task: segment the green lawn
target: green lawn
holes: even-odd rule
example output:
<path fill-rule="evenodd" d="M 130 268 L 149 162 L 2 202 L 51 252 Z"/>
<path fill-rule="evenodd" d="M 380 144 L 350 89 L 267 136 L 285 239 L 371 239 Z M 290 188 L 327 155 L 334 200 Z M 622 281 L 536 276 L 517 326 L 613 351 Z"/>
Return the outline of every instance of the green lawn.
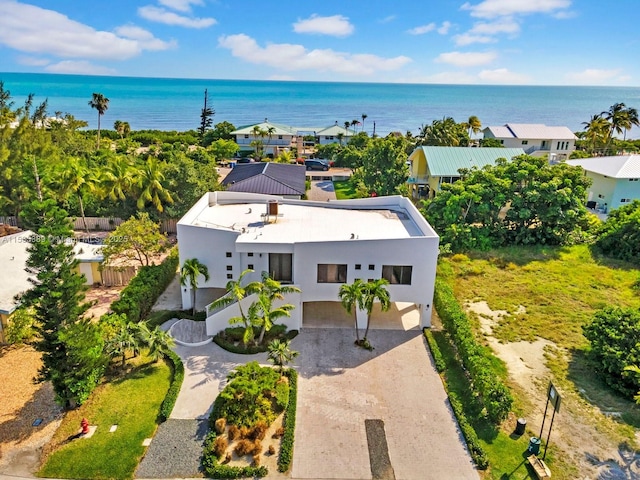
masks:
<path fill-rule="evenodd" d="M 441 258 L 437 274 L 447 278 L 460 302 L 484 300 L 492 310 L 505 310 L 510 313 L 492 331 L 499 340 L 507 342 L 545 338 L 555 343 L 557 347 L 545 353 L 546 363 L 552 373 L 554 383 L 562 390 L 565 407 L 575 412 L 614 445 L 634 439 L 634 427 L 640 427 L 640 410 L 636 404 L 615 394 L 602 383 L 586 360 L 585 350 L 589 346 L 580 329 L 591 317 L 596 310 L 606 305 L 640 307 L 640 296 L 634 285 L 640 277 L 640 271 L 625 264 L 595 257 L 585 244 L 565 248 L 539 247 L 507 249 Z M 476 422 L 474 426 L 489 456 L 492 467 L 488 478 L 526 478 L 527 471 L 522 463 L 522 452 L 527 446 L 528 438 L 516 440 L 509 437 L 515 424 L 513 418 L 503 430 L 497 430 L 488 425 Z M 552 441 L 547 457 L 555 478 L 577 478 L 577 469 L 558 456 Z M 540 405 L 532 405 L 517 385 L 510 385 L 516 400 L 515 413 L 528 418 Z M 464 398 L 464 375 L 450 367 L 446 374 L 448 384 Z M 622 422 L 601 414 L 600 409 L 621 412 Z M 524 306 L 527 313 L 516 313 L 519 306 Z M 470 317 L 478 332 L 477 319 Z M 584 397 L 589 399 L 598 409 L 588 404 Z M 444 356 L 447 347 L 441 346 Z M 444 339 L 437 337 L 439 345 Z"/>
<path fill-rule="evenodd" d="M 356 198 L 356 190 L 351 181 L 347 180 L 342 180 L 338 181 L 333 181 L 334 188 L 337 200 L 352 199 Z"/>
<path fill-rule="evenodd" d="M 150 359 L 138 357 L 131 371 L 124 377 L 110 381 L 97 389 L 86 403 L 78 409 L 67 413 L 61 425 L 51 442 L 54 449 L 37 475 L 45 477 L 107 479 L 133 479 L 134 472 L 145 450 L 142 444 L 144 439 L 153 436 L 157 427 L 156 421 L 160 407 L 169 387 L 172 372 L 165 362 L 150 363 Z M 88 418 L 90 424 L 98 427 L 93 437 L 86 439 L 71 439 L 79 430 L 82 417 Z M 110 426 L 118 424 L 117 430 L 113 433 L 109 432 Z"/>

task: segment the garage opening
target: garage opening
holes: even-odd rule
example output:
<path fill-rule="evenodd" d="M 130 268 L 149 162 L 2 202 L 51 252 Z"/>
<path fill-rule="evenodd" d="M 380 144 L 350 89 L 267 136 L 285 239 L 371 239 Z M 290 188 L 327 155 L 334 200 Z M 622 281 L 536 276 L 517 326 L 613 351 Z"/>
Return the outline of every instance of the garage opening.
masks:
<path fill-rule="evenodd" d="M 304 302 L 303 307 L 303 319 L 302 328 L 354 328 L 354 318 L 352 313 L 347 313 L 340 302 L 320 301 L 316 302 Z M 374 305 L 370 322 L 370 330 L 378 329 L 383 330 L 420 330 L 420 313 L 415 304 L 406 302 L 392 302 L 389 311 L 382 312 L 379 305 Z"/>

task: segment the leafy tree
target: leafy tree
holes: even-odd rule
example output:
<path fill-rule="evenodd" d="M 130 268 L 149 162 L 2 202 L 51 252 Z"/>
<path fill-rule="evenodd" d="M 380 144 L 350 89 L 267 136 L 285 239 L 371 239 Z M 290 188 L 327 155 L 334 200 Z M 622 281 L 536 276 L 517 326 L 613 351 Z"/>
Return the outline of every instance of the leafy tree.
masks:
<path fill-rule="evenodd" d="M 75 195 L 78 201 L 80 212 L 85 230 L 88 234 L 88 227 L 86 221 L 83 198 L 87 195 L 96 191 L 98 180 L 95 175 L 94 170 L 88 168 L 84 161 L 78 158 L 67 157 L 63 162 L 55 166 L 52 174 L 54 187 L 58 190 L 59 194 L 64 198 L 70 195 Z"/>
<path fill-rule="evenodd" d="M 146 212 L 139 212 L 137 217 L 132 217 L 120 225 L 105 239 L 105 243 L 101 250 L 104 258 L 103 263 L 107 265 L 116 265 L 120 262 L 136 262 L 143 266 L 149 266 L 152 257 L 165 251 L 167 247 L 167 239 L 160 231 L 159 224 L 151 220 Z"/>
<path fill-rule="evenodd" d="M 87 103 L 90 107 L 98 112 L 97 137 L 97 147 L 99 150 L 100 144 L 101 118 L 108 109 L 110 100 L 100 93 L 92 93 L 92 99 Z"/>
<path fill-rule="evenodd" d="M 452 184 L 444 184 L 436 197 L 426 202 L 422 213 L 440 234 L 443 244 L 450 244 L 453 251 L 488 248 L 508 245 L 561 244 L 569 242 L 586 227 L 586 210 L 583 205 L 589 181 L 579 170 L 565 164 L 549 165 L 545 159 L 524 155 L 512 158 L 511 162 L 500 158 L 495 164 L 479 169 L 461 170 L 462 179 Z"/>
<path fill-rule="evenodd" d="M 66 212 L 55 205 L 54 200 L 32 202 L 23 212 L 23 220 L 26 226 L 37 233 L 28 249 L 27 271 L 33 275 L 32 288 L 21 296 L 21 302 L 25 308 L 32 308 L 38 337 L 35 348 L 41 352 L 43 364 L 38 381 L 51 380 L 57 401 L 66 408 L 83 403 L 101 378 L 105 362 L 102 352 L 102 340 L 96 325 L 82 319 L 90 305 L 84 301 L 84 278 L 76 272 L 78 262 L 74 259 L 72 243 L 67 241 L 73 234 Z"/>
<path fill-rule="evenodd" d="M 204 137 L 207 131 L 211 127 L 212 123 L 212 118 L 216 112 L 212 108 L 208 106 L 208 102 L 209 98 L 207 89 L 205 89 L 204 96 L 204 104 L 200 116 L 200 125 L 198 129 L 198 133 L 202 139 Z"/>
<path fill-rule="evenodd" d="M 640 200 L 634 200 L 633 202 L 613 210 L 609 214 L 608 218 L 602 225 L 597 235 L 597 239 L 594 246 L 602 254 L 633 263 L 640 264 Z"/>
<path fill-rule="evenodd" d="M 480 139 L 480 147 L 493 148 L 504 148 L 504 146 L 500 141 L 500 140 L 493 138 L 482 138 L 484 139 Z"/>
<path fill-rule="evenodd" d="M 445 117 L 441 120 L 435 120 L 429 125 L 423 125 L 418 136 L 420 145 L 439 146 L 464 146 L 468 145 L 469 137 L 466 124 L 462 123 L 458 125 L 452 117 Z"/>
<path fill-rule="evenodd" d="M 268 348 L 268 359 L 275 365 L 281 374 L 284 370 L 284 367 L 295 359 L 299 355 L 299 351 L 295 351 L 290 348 L 290 340 L 282 340 L 276 339 L 269 343 Z"/>
<path fill-rule="evenodd" d="M 11 320 L 6 327 L 7 341 L 10 345 L 20 345 L 32 341 L 36 334 L 36 327 L 34 323 L 34 319 L 33 310 L 28 308 L 20 307 L 11 314 Z"/>
<path fill-rule="evenodd" d="M 128 353 L 132 353 L 136 356 L 140 348 L 139 336 L 137 334 L 137 328 L 138 324 L 128 321 L 126 315 L 122 314 L 111 313 L 104 315 L 101 319 L 103 334 L 105 340 L 104 349 L 107 356 L 112 359 L 120 358 L 121 362 L 121 368 L 125 366 Z"/>
<path fill-rule="evenodd" d="M 237 280 L 231 280 L 226 284 L 227 294 L 212 302 L 212 308 L 215 309 L 225 307 L 237 302 L 240 312 L 240 316 L 229 319 L 230 324 L 242 323 L 245 328 L 243 342 L 246 346 L 253 338 L 253 327 L 257 322 L 259 318 L 259 312 L 257 302 L 253 302 L 246 314 L 242 307 L 242 300 L 251 295 L 260 291 L 261 287 L 261 282 L 253 282 L 243 285 L 244 277 L 248 274 L 253 273 L 253 270 L 247 269 L 242 272 Z"/>
<path fill-rule="evenodd" d="M 233 158 L 240 148 L 238 144 L 233 140 L 221 139 L 217 139 L 210 144 L 207 148 L 207 150 L 214 158 L 216 162 L 227 159 Z"/>
<path fill-rule="evenodd" d="M 205 147 L 217 140 L 231 140 L 235 141 L 234 136 L 230 133 L 237 129 L 233 124 L 227 121 L 225 121 L 215 124 L 214 128 L 205 133 L 205 135 L 202 140 L 201 145 Z"/>
<path fill-rule="evenodd" d="M 203 264 L 197 259 L 186 259 L 181 269 L 181 275 L 180 282 L 182 286 L 187 286 L 191 289 L 192 303 L 192 312 L 195 316 L 196 310 L 196 294 L 198 286 L 198 280 L 201 275 L 204 279 L 206 283 L 210 278 L 207 266 Z"/>
<path fill-rule="evenodd" d="M 591 346 L 589 354 L 594 362 L 598 371 L 602 374 L 606 383 L 624 395 L 631 397 L 640 389 L 640 379 L 629 371 L 625 371 L 627 367 L 640 365 L 640 313 L 638 309 L 611 307 L 606 307 L 595 314 L 591 322 L 583 327 L 583 331 Z"/>
<path fill-rule="evenodd" d="M 391 195 L 400 193 L 400 188 L 405 185 L 408 175 L 407 159 L 402 138 L 391 138 L 377 138 L 370 141 L 362 154 L 361 166 L 354 171 L 353 180 L 363 186 L 369 193 L 373 192 L 377 195 Z"/>

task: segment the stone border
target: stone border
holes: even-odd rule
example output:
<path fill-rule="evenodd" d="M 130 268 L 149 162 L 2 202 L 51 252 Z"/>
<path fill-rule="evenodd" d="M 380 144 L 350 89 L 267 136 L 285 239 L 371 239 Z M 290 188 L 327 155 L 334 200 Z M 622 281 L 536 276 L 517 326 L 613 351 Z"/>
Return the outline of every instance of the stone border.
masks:
<path fill-rule="evenodd" d="M 172 324 L 168 331 L 168 332 L 173 338 L 176 344 L 187 347 L 197 347 L 205 345 L 213 341 L 213 337 L 209 337 L 203 341 L 191 343 L 180 340 L 173 334 L 174 327 L 185 320 L 192 321 L 188 319 L 170 319 L 173 320 L 178 320 Z"/>

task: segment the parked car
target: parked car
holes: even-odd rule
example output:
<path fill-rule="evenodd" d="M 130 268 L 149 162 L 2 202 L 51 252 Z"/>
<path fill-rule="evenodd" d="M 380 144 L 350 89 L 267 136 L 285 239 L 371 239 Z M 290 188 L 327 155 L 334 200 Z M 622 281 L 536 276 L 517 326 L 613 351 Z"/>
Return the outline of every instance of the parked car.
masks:
<path fill-rule="evenodd" d="M 329 168 L 329 164 L 325 161 L 317 159 L 307 159 L 309 160 L 305 160 L 305 165 L 307 170 L 320 170 L 327 171 Z"/>

